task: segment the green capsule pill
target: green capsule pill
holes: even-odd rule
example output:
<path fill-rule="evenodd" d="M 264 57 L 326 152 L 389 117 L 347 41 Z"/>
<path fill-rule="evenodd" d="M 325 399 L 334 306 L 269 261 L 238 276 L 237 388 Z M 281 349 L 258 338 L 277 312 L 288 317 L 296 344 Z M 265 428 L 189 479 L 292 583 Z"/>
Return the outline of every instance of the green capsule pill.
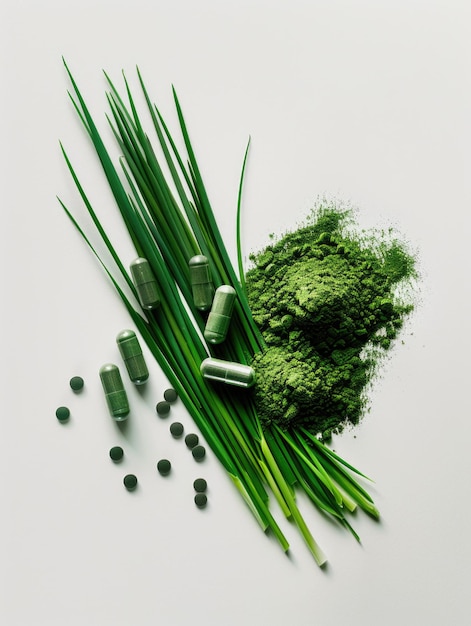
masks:
<path fill-rule="evenodd" d="M 189 262 L 190 279 L 192 290 L 194 304 L 197 309 L 203 311 L 207 311 L 211 309 L 214 295 L 214 286 L 211 277 L 208 259 L 203 255 L 196 255 L 191 258 Z"/>
<path fill-rule="evenodd" d="M 116 421 L 121 421 L 126 419 L 129 412 L 129 406 L 126 392 L 124 388 L 119 368 L 115 365 L 110 363 L 102 366 L 99 373 L 106 399 L 110 413 Z"/>
<path fill-rule="evenodd" d="M 246 388 L 253 386 L 255 382 L 255 371 L 250 366 L 214 358 L 210 357 L 203 360 L 200 367 L 200 370 L 203 377 L 209 380 L 221 382 L 231 385 Z"/>
<path fill-rule="evenodd" d="M 204 331 L 204 336 L 207 341 L 212 344 L 218 344 L 224 341 L 228 331 L 236 296 L 236 291 L 231 285 L 222 285 L 216 290 L 211 308 Z"/>
<path fill-rule="evenodd" d="M 124 330 L 118 334 L 116 339 L 119 350 L 124 362 L 130 378 L 133 383 L 137 385 L 143 384 L 149 379 L 149 374 L 147 366 L 143 356 L 142 350 L 136 335 L 132 330 Z"/>
<path fill-rule="evenodd" d="M 136 288 L 141 306 L 145 309 L 152 309 L 157 308 L 160 304 L 160 297 L 157 282 L 147 259 L 139 257 L 132 262 L 130 266 L 130 269 L 133 281 Z"/>

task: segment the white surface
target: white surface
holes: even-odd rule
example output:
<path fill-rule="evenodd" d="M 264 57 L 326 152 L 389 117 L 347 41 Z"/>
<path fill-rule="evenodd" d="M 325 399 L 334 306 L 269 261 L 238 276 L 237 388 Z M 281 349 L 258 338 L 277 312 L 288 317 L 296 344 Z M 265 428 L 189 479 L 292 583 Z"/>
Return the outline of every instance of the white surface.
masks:
<path fill-rule="evenodd" d="M 469 350 L 469 241 L 471 186 L 470 10 L 467 1 L 239 1 L 29 2 L 16 0 L 1 3 L 2 229 L 3 306 L 1 447 L 2 483 L 0 623 L 10 626 L 129 626 L 206 624 L 212 626 L 373 624 L 415 626 L 469 623 L 470 540 L 469 535 Z M 301 497 L 300 506 L 330 562 L 325 572 L 318 569 L 291 524 L 283 525 L 293 548 L 289 559 L 260 531 L 212 455 L 197 469 L 181 443 L 168 435 L 168 421 L 158 420 L 152 408 L 167 384 L 155 365 L 147 393 L 134 395 L 129 428 L 121 433 L 106 413 L 96 372 L 103 362 L 115 359 L 114 334 L 130 324 L 126 313 L 93 258 L 58 207 L 58 194 L 81 216 L 82 209 L 59 152 L 58 138 L 64 142 L 93 200 L 108 215 L 114 210 L 94 158 L 66 95 L 69 84 L 60 60 L 64 54 L 95 116 L 106 134 L 103 68 L 119 83 L 122 67 L 134 82 L 134 65 L 139 64 L 151 92 L 172 125 L 175 121 L 170 86 L 177 87 L 207 186 L 226 239 L 234 240 L 234 215 L 240 166 L 248 135 L 253 136 L 244 200 L 244 239 L 247 252 L 266 244 L 269 233 L 297 225 L 319 195 L 335 196 L 358 206 L 361 225 L 395 224 L 419 251 L 423 276 L 420 306 L 411 319 L 373 391 L 371 411 L 359 429 L 334 441 L 337 451 L 377 480 L 373 492 L 383 517 L 379 525 L 360 514 L 355 521 L 362 545 L 326 522 Z M 210 504 L 204 512 L 193 507 L 191 480 L 202 472 L 208 478 Z M 155 475 L 154 460 L 168 454 L 176 470 L 166 480 Z M 127 453 L 125 462 L 117 468 L 106 457 L 110 446 L 121 441 Z M 74 373 L 86 378 L 86 392 L 75 398 L 67 385 Z M 141 485 L 129 495 L 120 482 L 126 471 L 136 471 Z M 69 425 L 58 425 L 53 413 L 60 404 L 68 404 L 73 412 Z M 192 430 L 190 418 L 179 404 L 171 411 Z"/>

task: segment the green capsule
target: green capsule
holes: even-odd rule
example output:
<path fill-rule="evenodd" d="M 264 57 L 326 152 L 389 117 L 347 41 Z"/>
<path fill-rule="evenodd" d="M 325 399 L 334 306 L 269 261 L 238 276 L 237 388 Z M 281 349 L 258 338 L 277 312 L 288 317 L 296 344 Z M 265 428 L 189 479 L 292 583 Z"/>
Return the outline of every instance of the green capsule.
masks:
<path fill-rule="evenodd" d="M 121 421 L 126 419 L 129 412 L 129 406 L 127 396 L 123 384 L 119 368 L 113 364 L 105 364 L 100 368 L 99 373 L 106 399 L 112 417 L 117 421 Z"/>
<path fill-rule="evenodd" d="M 228 331 L 233 309 L 236 296 L 236 291 L 231 285 L 222 285 L 216 290 L 210 312 L 206 324 L 204 332 L 204 337 L 209 343 L 216 344 L 223 342 L 226 337 Z"/>
<path fill-rule="evenodd" d="M 211 277 L 208 259 L 203 255 L 196 255 L 191 258 L 189 262 L 190 278 L 192 289 L 194 305 L 198 310 L 207 311 L 211 309 L 214 293 L 214 286 Z"/>
<path fill-rule="evenodd" d="M 252 387 L 255 382 L 255 371 L 250 366 L 214 358 L 207 358 L 201 363 L 200 370 L 204 378 L 211 380 L 225 383 L 231 385 L 246 388 Z"/>
<path fill-rule="evenodd" d="M 149 379 L 149 374 L 147 366 L 143 356 L 142 350 L 136 335 L 132 330 L 124 330 L 117 335 L 116 339 L 119 350 L 124 362 L 131 380 L 134 384 L 139 385 L 143 384 Z"/>
<path fill-rule="evenodd" d="M 137 258 L 130 264 L 130 269 L 133 281 L 136 288 L 141 306 L 145 309 L 152 309 L 157 308 L 160 304 L 160 299 L 158 285 L 148 261 L 144 258 Z"/>

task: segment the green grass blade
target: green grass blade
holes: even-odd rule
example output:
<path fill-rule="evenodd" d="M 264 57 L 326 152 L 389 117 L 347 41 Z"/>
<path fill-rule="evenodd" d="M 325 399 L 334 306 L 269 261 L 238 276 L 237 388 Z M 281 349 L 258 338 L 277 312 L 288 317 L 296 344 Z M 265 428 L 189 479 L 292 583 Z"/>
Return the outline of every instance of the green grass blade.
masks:
<path fill-rule="evenodd" d="M 243 260 L 241 240 L 241 213 L 242 195 L 243 185 L 247 160 L 251 139 L 249 138 L 244 156 L 240 179 L 237 204 L 236 231 L 236 240 L 237 256 L 239 275 L 239 279 L 243 292 L 246 293 L 245 274 L 243 266 Z"/>

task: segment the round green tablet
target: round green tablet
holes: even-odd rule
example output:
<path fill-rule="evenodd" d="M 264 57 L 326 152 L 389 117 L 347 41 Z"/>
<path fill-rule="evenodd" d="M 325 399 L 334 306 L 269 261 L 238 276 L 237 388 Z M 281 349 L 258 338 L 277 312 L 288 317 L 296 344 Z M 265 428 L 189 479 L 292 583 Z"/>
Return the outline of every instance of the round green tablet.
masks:
<path fill-rule="evenodd" d="M 59 421 L 63 422 L 68 420 L 70 416 L 70 411 L 67 406 L 66 408 L 65 406 L 62 406 L 57 408 L 56 412 L 56 416 Z"/>
<path fill-rule="evenodd" d="M 69 383 L 72 390 L 77 392 L 82 390 L 84 386 L 84 381 L 82 377 L 78 376 L 75 376 L 70 379 Z"/>
<path fill-rule="evenodd" d="M 207 498 L 206 494 L 202 493 L 197 493 L 194 497 L 194 501 L 197 507 L 199 508 L 203 508 L 206 506 L 207 502 Z"/>
<path fill-rule="evenodd" d="M 156 412 L 161 416 L 167 416 L 170 410 L 170 406 L 169 402 L 165 401 L 161 401 L 157 403 L 156 408 Z"/>
<path fill-rule="evenodd" d="M 117 462 L 123 459 L 124 453 L 123 448 L 119 446 L 115 446 L 110 449 L 109 454 L 110 458 L 114 461 Z"/>
<path fill-rule="evenodd" d="M 130 491 L 134 490 L 137 486 L 138 481 L 136 476 L 133 474 L 128 474 L 124 477 L 123 481 L 124 485 L 128 491 Z"/>
<path fill-rule="evenodd" d="M 158 472 L 162 475 L 168 475 L 171 469 L 171 462 L 166 459 L 162 459 L 158 461 L 157 466 Z"/>
<path fill-rule="evenodd" d="M 193 448 L 197 445 L 199 440 L 198 435 L 194 434 L 195 433 L 191 433 L 185 436 L 185 442 L 188 448 L 192 449 Z"/>
<path fill-rule="evenodd" d="M 164 391 L 164 399 L 168 402 L 170 403 L 175 402 L 178 396 L 177 392 L 172 388 L 170 388 Z"/>
<path fill-rule="evenodd" d="M 205 492 L 207 488 L 207 481 L 203 478 L 197 478 L 193 483 L 194 489 L 199 493 Z"/>
<path fill-rule="evenodd" d="M 192 453 L 193 457 L 197 460 L 202 460 L 205 456 L 206 452 L 204 447 L 201 445 L 196 445 L 196 446 L 192 448 Z"/>
<path fill-rule="evenodd" d="M 170 425 L 170 431 L 172 435 L 173 436 L 177 438 L 182 436 L 184 429 L 183 425 L 179 422 L 175 422 Z"/>

